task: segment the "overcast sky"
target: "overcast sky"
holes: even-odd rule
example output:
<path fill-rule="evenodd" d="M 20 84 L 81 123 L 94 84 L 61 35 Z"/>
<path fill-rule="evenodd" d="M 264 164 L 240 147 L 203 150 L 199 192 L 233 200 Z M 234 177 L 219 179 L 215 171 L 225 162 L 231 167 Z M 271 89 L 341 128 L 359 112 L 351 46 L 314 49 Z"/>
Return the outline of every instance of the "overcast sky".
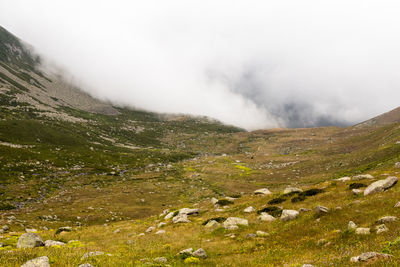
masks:
<path fill-rule="evenodd" d="M 0 25 L 32 45 L 50 61 L 63 67 L 71 73 L 81 87 L 97 97 L 121 104 L 159 112 L 186 113 L 210 116 L 227 123 L 251 129 L 286 126 L 291 127 L 356 123 L 400 105 L 400 2 L 383 0 L 292 0 L 145 0 L 139 1 L 61 0 L 0 0 Z"/>

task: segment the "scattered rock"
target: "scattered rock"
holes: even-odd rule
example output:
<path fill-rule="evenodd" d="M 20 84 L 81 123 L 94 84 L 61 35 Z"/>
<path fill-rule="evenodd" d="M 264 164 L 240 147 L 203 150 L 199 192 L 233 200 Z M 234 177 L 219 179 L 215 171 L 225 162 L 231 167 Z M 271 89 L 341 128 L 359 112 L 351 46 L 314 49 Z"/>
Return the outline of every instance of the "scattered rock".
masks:
<path fill-rule="evenodd" d="M 37 229 L 32 229 L 34 228 L 30 229 L 29 228 L 25 229 L 25 232 L 28 233 L 36 233 L 37 231 Z"/>
<path fill-rule="evenodd" d="M 224 228 L 233 230 L 238 228 L 238 225 L 247 226 L 248 226 L 248 220 L 246 219 L 235 217 L 229 217 L 224 221 L 223 226 Z"/>
<path fill-rule="evenodd" d="M 172 221 L 174 224 L 179 223 L 190 223 L 190 221 L 187 216 L 186 214 L 178 214 L 177 216 L 173 217 Z"/>
<path fill-rule="evenodd" d="M 184 254 L 188 255 L 192 255 L 193 251 L 193 248 L 189 248 L 182 250 L 177 254 L 180 255 L 186 255 Z"/>
<path fill-rule="evenodd" d="M 376 226 L 376 233 L 379 234 L 380 234 L 389 230 L 386 226 L 385 224 L 381 224 L 381 225 Z"/>
<path fill-rule="evenodd" d="M 269 195 L 272 193 L 266 188 L 262 188 L 257 190 L 256 191 L 255 189 L 254 194 L 259 195 Z"/>
<path fill-rule="evenodd" d="M 304 264 L 300 267 L 316 267 L 314 265 L 308 264 Z"/>
<path fill-rule="evenodd" d="M 267 237 L 269 234 L 263 231 L 257 231 L 256 234 L 257 237 Z"/>
<path fill-rule="evenodd" d="M 17 248 L 32 248 L 37 247 L 44 246 L 44 243 L 42 239 L 37 235 L 33 233 L 25 233 L 20 236 L 17 243 Z"/>
<path fill-rule="evenodd" d="M 316 210 L 316 214 L 319 215 L 323 215 L 328 213 L 329 211 L 330 210 L 326 207 L 322 206 L 317 206 L 315 212 Z"/>
<path fill-rule="evenodd" d="M 154 234 L 159 235 L 166 234 L 166 231 L 164 230 L 160 230 L 158 231 Z"/>
<path fill-rule="evenodd" d="M 371 262 L 382 259 L 386 259 L 385 260 L 390 258 L 393 257 L 392 255 L 388 254 L 384 254 L 376 252 L 365 252 L 367 253 L 362 253 L 362 254 L 358 256 L 352 257 L 350 261 L 354 263 L 361 262 Z"/>
<path fill-rule="evenodd" d="M 397 183 L 398 179 L 397 177 L 392 176 L 385 179 L 377 181 L 371 184 L 366 188 L 364 192 L 364 196 L 380 192 L 382 192 L 392 187 Z"/>
<path fill-rule="evenodd" d="M 257 235 L 253 233 L 249 233 L 251 234 L 247 234 L 246 237 L 247 238 L 253 238 L 257 237 Z"/>
<path fill-rule="evenodd" d="M 178 215 L 185 215 L 190 216 L 188 215 L 193 215 L 197 216 L 199 213 L 199 209 L 181 208 L 183 209 L 180 209 Z"/>
<path fill-rule="evenodd" d="M 174 212 L 171 212 L 167 214 L 164 218 L 166 220 L 167 220 L 173 217 L 174 216 Z"/>
<path fill-rule="evenodd" d="M 150 227 L 144 232 L 149 233 L 155 230 L 156 228 L 153 226 Z"/>
<path fill-rule="evenodd" d="M 311 209 L 305 208 L 301 208 L 300 207 L 299 212 L 307 212 L 311 211 Z"/>
<path fill-rule="evenodd" d="M 385 216 L 381 218 L 376 222 L 383 224 L 386 223 L 390 223 L 396 221 L 397 219 L 397 217 L 395 216 Z"/>
<path fill-rule="evenodd" d="M 205 226 L 207 228 L 216 228 L 220 226 L 220 222 L 219 224 L 218 222 L 214 220 L 210 220 Z"/>
<path fill-rule="evenodd" d="M 47 256 L 42 256 L 28 261 L 22 265 L 20 266 L 23 267 L 50 267 L 49 260 Z"/>
<path fill-rule="evenodd" d="M 217 199 L 213 197 L 212 199 L 211 197 L 211 202 L 212 204 L 216 204 L 218 201 L 218 199 Z"/>
<path fill-rule="evenodd" d="M 65 244 L 65 243 L 58 241 L 50 240 L 46 240 L 44 243 L 46 247 L 57 246 L 64 246 Z"/>
<path fill-rule="evenodd" d="M 358 195 L 363 193 L 364 191 L 360 189 L 352 189 L 352 193 L 355 195 Z"/>
<path fill-rule="evenodd" d="M 299 212 L 295 210 L 284 210 L 283 209 L 282 214 L 280 218 L 281 221 L 288 221 L 293 220 L 297 218 L 299 214 Z"/>
<path fill-rule="evenodd" d="M 334 180 L 342 182 L 350 181 L 352 179 L 349 177 L 342 177 Z"/>
<path fill-rule="evenodd" d="M 394 206 L 395 208 L 399 208 L 400 206 L 400 202 L 397 202 Z"/>
<path fill-rule="evenodd" d="M 255 211 L 254 207 L 250 206 L 244 209 L 245 214 L 246 213 L 251 213 Z"/>
<path fill-rule="evenodd" d="M 71 232 L 72 230 L 72 228 L 68 226 L 64 226 L 66 227 L 61 227 L 57 230 L 55 234 L 56 234 L 56 235 L 61 233 L 62 232 Z"/>
<path fill-rule="evenodd" d="M 299 193 L 303 192 L 303 190 L 299 188 L 293 187 L 287 187 L 286 189 L 285 187 L 283 194 Z"/>
<path fill-rule="evenodd" d="M 395 165 L 396 168 L 400 168 L 400 162 L 396 162 Z"/>
<path fill-rule="evenodd" d="M 154 258 L 153 261 L 157 263 L 166 263 L 169 261 L 164 257 L 156 257 L 158 258 Z"/>
<path fill-rule="evenodd" d="M 78 266 L 79 267 L 92 267 L 94 266 L 88 263 L 85 263 Z"/>
<path fill-rule="evenodd" d="M 358 227 L 357 226 L 353 221 L 349 221 L 348 225 L 348 229 L 350 230 L 354 230 Z"/>
<path fill-rule="evenodd" d="M 115 229 L 113 233 L 116 234 L 120 232 L 120 229 L 116 229 L 116 231 Z"/>
<path fill-rule="evenodd" d="M 260 220 L 266 222 L 271 222 L 275 220 L 276 220 L 276 218 L 272 216 L 267 213 L 264 213 L 264 212 L 257 218 Z"/>
<path fill-rule="evenodd" d="M 352 177 L 352 180 L 357 181 L 357 180 L 368 179 L 373 179 L 375 178 L 371 175 L 369 174 L 365 174 L 363 175 L 357 175 Z"/>
<path fill-rule="evenodd" d="M 161 222 L 156 226 L 159 228 L 160 228 L 166 225 L 166 223 L 165 222 Z"/>
<path fill-rule="evenodd" d="M 356 228 L 355 231 L 356 234 L 361 235 L 369 235 L 370 233 L 370 228 Z"/>
<path fill-rule="evenodd" d="M 192 253 L 192 257 L 193 256 L 200 258 L 207 258 L 207 254 L 204 249 L 200 248 L 198 249 Z"/>
<path fill-rule="evenodd" d="M 85 259 L 91 257 L 97 256 L 104 255 L 104 252 L 99 251 L 95 251 L 93 252 L 89 252 L 84 254 L 81 258 L 81 259 Z"/>

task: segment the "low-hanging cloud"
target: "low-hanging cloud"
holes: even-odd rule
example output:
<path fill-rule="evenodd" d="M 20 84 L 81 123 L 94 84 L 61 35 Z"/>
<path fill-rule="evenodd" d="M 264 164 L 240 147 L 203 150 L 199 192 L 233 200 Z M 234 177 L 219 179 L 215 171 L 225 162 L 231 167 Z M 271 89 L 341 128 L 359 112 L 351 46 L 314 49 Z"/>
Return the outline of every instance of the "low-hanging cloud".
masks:
<path fill-rule="evenodd" d="M 400 5 L 397 1 L 343 0 L 330 1 L 312 0 L 172 0 L 120 1 L 2 0 L 0 4 L 0 24 L 35 47 L 37 51 L 67 69 L 84 89 L 95 96 L 116 103 L 158 112 L 185 113 L 210 116 L 227 123 L 250 129 L 288 126 L 293 127 L 352 124 L 399 106 L 400 92 L 400 35 L 400 18 L 398 12 Z"/>

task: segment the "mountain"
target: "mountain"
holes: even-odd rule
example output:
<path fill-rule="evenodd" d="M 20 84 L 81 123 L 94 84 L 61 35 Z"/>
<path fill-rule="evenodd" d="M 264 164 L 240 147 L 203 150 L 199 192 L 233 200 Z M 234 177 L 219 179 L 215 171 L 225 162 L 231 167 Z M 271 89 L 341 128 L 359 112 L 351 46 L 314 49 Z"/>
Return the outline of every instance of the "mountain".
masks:
<path fill-rule="evenodd" d="M 358 126 L 379 126 L 396 123 L 400 122 L 400 107 L 397 108 L 390 111 L 368 120 L 357 125 Z"/>
<path fill-rule="evenodd" d="M 400 197 L 400 187 L 396 184 L 400 166 L 400 123 L 384 123 L 366 124 L 362 127 L 328 127 L 293 129 L 273 129 L 248 132 L 207 118 L 182 115 L 160 114 L 114 106 L 94 98 L 69 83 L 61 75 L 44 68 L 40 56 L 35 55 L 30 47 L 5 30 L 1 28 L 0 51 L 0 266 L 19 266 L 31 260 L 45 262 L 42 266 L 308 266 L 350 266 L 361 264 L 376 266 L 397 266 L 400 255 L 400 221 L 397 217 Z"/>

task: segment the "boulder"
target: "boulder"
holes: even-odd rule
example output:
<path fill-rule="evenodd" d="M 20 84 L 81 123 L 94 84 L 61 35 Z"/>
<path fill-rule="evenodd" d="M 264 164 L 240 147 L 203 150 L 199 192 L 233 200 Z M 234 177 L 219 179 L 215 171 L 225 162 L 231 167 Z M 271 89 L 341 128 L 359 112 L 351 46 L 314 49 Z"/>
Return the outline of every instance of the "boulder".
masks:
<path fill-rule="evenodd" d="M 283 209 L 282 214 L 280 218 L 281 221 L 288 221 L 293 220 L 297 218 L 299 214 L 299 212 L 295 210 L 284 210 Z"/>
<path fill-rule="evenodd" d="M 258 218 L 260 221 L 268 222 L 271 222 L 276 220 L 276 218 L 267 213 L 263 212 L 263 214 L 262 212 Z"/>
<path fill-rule="evenodd" d="M 46 240 L 44 243 L 46 247 L 57 246 L 64 246 L 65 244 L 65 243 L 58 241 L 50 240 Z"/>
<path fill-rule="evenodd" d="M 17 244 L 17 248 L 32 248 L 37 247 L 44 246 L 44 243 L 42 239 L 37 235 L 33 233 L 25 233 L 19 237 Z"/>
<path fill-rule="evenodd" d="M 149 233 L 155 230 L 156 228 L 154 226 L 150 226 L 152 227 L 146 228 L 148 229 L 144 232 Z"/>
<path fill-rule="evenodd" d="M 244 209 L 245 214 L 246 213 L 251 213 L 255 211 L 254 207 L 250 206 Z"/>
<path fill-rule="evenodd" d="M 350 261 L 354 263 L 361 262 L 372 262 L 381 259 L 389 259 L 393 256 L 389 254 L 384 254 L 376 252 L 365 252 L 367 253 L 362 253 L 362 254 L 358 256 L 352 257 Z"/>
<path fill-rule="evenodd" d="M 255 190 L 254 193 L 256 195 L 268 195 L 273 194 L 266 188 L 260 188 L 262 189 Z"/>
<path fill-rule="evenodd" d="M 218 199 L 217 199 L 213 197 L 212 199 L 211 197 L 211 202 L 212 204 L 216 204 L 218 201 Z"/>
<path fill-rule="evenodd" d="M 166 234 L 166 231 L 164 230 L 160 230 L 155 233 L 157 235 L 161 235 Z"/>
<path fill-rule="evenodd" d="M 246 219 L 235 217 L 229 217 L 224 221 L 223 226 L 224 228 L 233 230 L 238 228 L 238 225 L 247 226 L 248 226 L 248 220 Z"/>
<path fill-rule="evenodd" d="M 356 228 L 355 231 L 356 234 L 361 235 L 369 235 L 370 233 L 370 228 Z"/>
<path fill-rule="evenodd" d="M 92 267 L 94 266 L 88 263 L 85 263 L 78 266 L 79 267 Z"/>
<path fill-rule="evenodd" d="M 303 190 L 299 188 L 293 187 L 287 187 L 286 189 L 285 187 L 283 194 L 299 193 L 303 192 Z"/>
<path fill-rule="evenodd" d="M 200 258 L 207 258 L 207 254 L 204 249 L 200 248 L 198 249 L 192 253 L 192 257 L 193 256 Z"/>
<path fill-rule="evenodd" d="M 64 232 L 71 232 L 72 230 L 72 228 L 68 226 L 63 226 L 65 227 L 61 227 L 56 231 L 55 235 L 56 233 L 56 235 L 61 233 Z"/>
<path fill-rule="evenodd" d="M 360 189 L 352 189 L 352 193 L 355 195 L 358 195 L 363 193 L 364 191 Z"/>
<path fill-rule="evenodd" d="M 363 175 L 357 175 L 352 177 L 352 180 L 357 181 L 357 180 L 368 179 L 373 179 L 375 178 L 371 175 L 369 174 L 365 174 Z"/>
<path fill-rule="evenodd" d="M 167 214 L 164 218 L 166 220 L 167 220 L 173 217 L 174 216 L 174 212 L 171 212 Z"/>
<path fill-rule="evenodd" d="M 400 162 L 396 162 L 395 164 L 395 168 L 400 168 Z"/>
<path fill-rule="evenodd" d="M 350 230 L 354 230 L 358 227 L 357 226 L 353 221 L 349 221 L 348 225 L 348 229 Z"/>
<path fill-rule="evenodd" d="M 398 182 L 398 178 L 393 176 L 392 176 L 385 179 L 377 181 L 371 184 L 366 188 L 364 192 L 364 196 L 380 192 L 382 192 L 392 187 Z"/>
<path fill-rule="evenodd" d="M 20 266 L 23 267 L 50 267 L 49 260 L 47 256 L 42 256 L 28 261 L 22 265 Z"/>
<path fill-rule="evenodd" d="M 397 217 L 395 216 L 385 216 L 379 219 L 378 220 L 377 222 L 382 224 L 386 223 L 390 223 L 396 221 L 397 219 Z"/>
<path fill-rule="evenodd" d="M 166 223 L 165 222 L 161 222 L 156 226 L 159 228 L 160 228 L 166 225 Z"/>
<path fill-rule="evenodd" d="M 376 226 L 376 233 L 379 234 L 384 233 L 382 232 L 387 232 L 389 230 L 386 226 L 385 224 L 381 224 L 381 225 Z"/>
<path fill-rule="evenodd" d="M 394 206 L 395 208 L 399 208 L 400 206 L 400 202 L 397 202 Z"/>
<path fill-rule="evenodd" d="M 189 223 L 190 221 L 187 216 L 186 214 L 178 214 L 177 216 L 173 217 L 172 221 L 174 224 L 179 223 Z"/>
<path fill-rule="evenodd" d="M 95 251 L 93 252 L 88 252 L 84 254 L 81 258 L 82 259 L 88 259 L 86 258 L 92 257 L 104 255 L 104 252 L 99 251 Z"/>

